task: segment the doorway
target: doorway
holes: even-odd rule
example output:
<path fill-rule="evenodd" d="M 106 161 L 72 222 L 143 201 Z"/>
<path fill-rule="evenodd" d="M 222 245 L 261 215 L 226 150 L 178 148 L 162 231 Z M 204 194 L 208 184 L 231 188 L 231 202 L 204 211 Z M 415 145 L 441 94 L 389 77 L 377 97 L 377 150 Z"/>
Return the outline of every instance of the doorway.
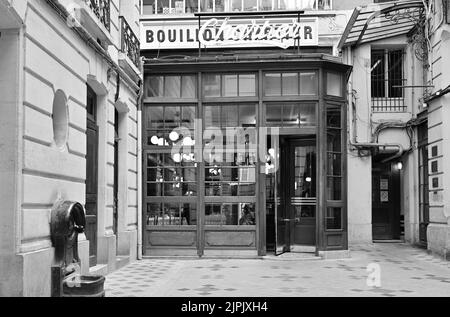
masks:
<path fill-rule="evenodd" d="M 293 138 L 280 138 L 280 168 L 275 177 L 279 176 L 279 180 L 277 188 L 279 192 L 276 195 L 279 201 L 275 209 L 275 228 L 276 254 L 281 254 L 285 252 L 315 252 L 316 238 L 316 214 L 317 200 L 316 189 L 317 185 L 316 152 L 316 142 L 315 138 L 292 139 Z"/>
<path fill-rule="evenodd" d="M 86 237 L 89 242 L 89 263 L 90 267 L 97 265 L 97 218 L 98 208 L 97 204 L 98 200 L 98 127 L 96 122 L 97 96 L 93 90 L 87 85 L 87 129 L 86 133 L 87 137 L 86 144 L 87 147 L 86 152 L 86 198 L 85 206 L 86 212 Z"/>
<path fill-rule="evenodd" d="M 390 163 L 381 163 L 374 161 L 372 171 L 372 228 L 373 240 L 400 240 L 400 170 Z"/>

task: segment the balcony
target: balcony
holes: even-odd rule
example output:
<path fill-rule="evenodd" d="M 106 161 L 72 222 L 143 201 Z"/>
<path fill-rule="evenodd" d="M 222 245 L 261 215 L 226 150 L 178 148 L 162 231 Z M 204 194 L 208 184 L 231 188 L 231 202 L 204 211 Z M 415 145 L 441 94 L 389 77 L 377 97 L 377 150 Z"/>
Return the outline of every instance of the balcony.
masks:
<path fill-rule="evenodd" d="M 110 33 L 111 27 L 111 16 L 110 18 L 111 10 L 111 0 L 58 0 L 59 3 L 64 6 L 75 20 L 84 28 L 88 31 L 91 36 L 101 43 L 104 48 L 106 48 L 113 43 L 113 39 Z"/>
<path fill-rule="evenodd" d="M 140 43 L 138 38 L 124 17 L 120 15 L 121 41 L 121 51 L 119 55 L 119 62 L 124 69 L 129 73 L 140 74 Z"/>
<path fill-rule="evenodd" d="M 234 12 L 239 11 L 243 12 L 260 11 L 287 10 L 332 10 L 332 0 L 282 0 L 278 1 L 266 0 L 243 0 L 239 1 L 231 0 L 143 0 L 143 6 L 142 15 L 182 15 L 200 12 Z"/>
<path fill-rule="evenodd" d="M 91 10 L 94 14 L 108 31 L 109 33 L 110 31 L 111 20 L 110 17 L 110 0 L 85 0 L 85 1 Z"/>

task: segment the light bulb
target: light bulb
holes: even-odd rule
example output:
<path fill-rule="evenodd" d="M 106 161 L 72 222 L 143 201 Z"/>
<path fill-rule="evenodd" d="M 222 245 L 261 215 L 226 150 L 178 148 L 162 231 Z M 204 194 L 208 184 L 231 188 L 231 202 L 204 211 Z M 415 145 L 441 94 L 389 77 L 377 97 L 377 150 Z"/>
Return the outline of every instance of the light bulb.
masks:
<path fill-rule="evenodd" d="M 169 139 L 174 142 L 178 140 L 179 139 L 179 135 L 176 131 L 172 131 L 169 135 Z"/>

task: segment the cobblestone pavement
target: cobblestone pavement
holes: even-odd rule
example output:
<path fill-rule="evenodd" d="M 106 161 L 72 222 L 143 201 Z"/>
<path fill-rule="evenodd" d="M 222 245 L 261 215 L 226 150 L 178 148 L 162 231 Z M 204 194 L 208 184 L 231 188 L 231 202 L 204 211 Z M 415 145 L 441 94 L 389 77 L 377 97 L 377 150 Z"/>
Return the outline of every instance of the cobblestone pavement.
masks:
<path fill-rule="evenodd" d="M 357 247 L 351 250 L 351 258 L 339 260 L 312 260 L 303 259 L 297 260 L 293 257 L 282 258 L 268 257 L 261 259 L 146 259 L 132 263 L 108 275 L 105 284 L 106 296 L 119 297 L 172 297 L 201 297 L 205 296 L 222 297 L 275 297 L 338 296 L 379 296 L 383 297 L 406 296 L 450 296 L 450 262 L 428 255 L 426 250 L 415 248 L 406 244 L 376 244 Z M 377 287 L 367 285 L 368 272 L 366 267 L 372 263 L 378 264 L 381 272 L 381 285 Z"/>

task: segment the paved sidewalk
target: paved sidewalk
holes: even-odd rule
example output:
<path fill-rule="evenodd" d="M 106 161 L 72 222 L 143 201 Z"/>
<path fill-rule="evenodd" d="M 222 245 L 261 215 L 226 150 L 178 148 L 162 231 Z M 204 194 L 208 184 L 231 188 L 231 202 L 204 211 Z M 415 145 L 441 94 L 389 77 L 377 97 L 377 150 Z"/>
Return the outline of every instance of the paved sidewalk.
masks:
<path fill-rule="evenodd" d="M 406 244 L 374 244 L 351 249 L 351 258 L 342 260 L 296 260 L 291 256 L 285 260 L 281 259 L 149 259 L 137 261 L 107 276 L 105 286 L 106 296 L 121 297 L 135 296 L 140 297 L 201 297 L 205 296 L 222 297 L 270 297 L 377 296 L 387 297 L 402 296 L 450 296 L 450 262 L 428 255 L 426 251 Z M 372 263 L 378 264 L 381 271 L 381 287 L 368 287 L 367 282 L 368 273 L 367 266 Z"/>

